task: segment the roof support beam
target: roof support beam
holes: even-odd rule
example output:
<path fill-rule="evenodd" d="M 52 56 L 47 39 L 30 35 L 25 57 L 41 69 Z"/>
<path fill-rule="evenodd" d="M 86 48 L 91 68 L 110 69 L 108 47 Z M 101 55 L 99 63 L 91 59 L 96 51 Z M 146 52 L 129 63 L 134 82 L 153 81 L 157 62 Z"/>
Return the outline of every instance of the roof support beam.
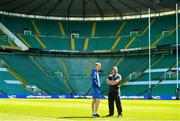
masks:
<path fill-rule="evenodd" d="M 118 1 L 129 9 L 134 11 L 138 14 L 140 14 L 140 12 L 136 9 L 126 3 L 121 0 L 118 0 Z"/>
<path fill-rule="evenodd" d="M 37 6 L 32 10 L 28 13 L 31 13 L 37 10 L 49 2 L 49 0 L 47 0 L 43 2 Z"/>
<path fill-rule="evenodd" d="M 83 16 L 85 19 L 85 0 L 83 0 Z"/>
<path fill-rule="evenodd" d="M 20 9 L 33 2 L 35 0 L 29 0 L 31 1 L 27 1 L 20 5 L 15 7 L 16 8 L 13 8 L 9 11 L 14 11 L 18 9 Z"/>
<path fill-rule="evenodd" d="M 103 15 L 102 11 L 99 6 L 96 0 L 94 0 L 94 2 L 97 8 L 98 8 L 99 14 L 100 12 L 101 17 L 103 17 Z"/>
<path fill-rule="evenodd" d="M 52 13 L 62 1 L 63 0 L 59 0 L 55 5 L 50 8 L 47 14 L 48 15 Z"/>
<path fill-rule="evenodd" d="M 0 3 L 0 6 L 2 6 L 10 4 L 16 1 L 17 0 L 11 0 L 4 2 Z"/>
<path fill-rule="evenodd" d="M 122 17 L 123 15 L 120 11 L 113 6 L 110 1 L 106 0 L 108 1 L 106 1 L 109 6 Z"/>
<path fill-rule="evenodd" d="M 143 3 L 136 0 L 133 0 L 131 1 L 143 7 L 146 7 L 148 9 L 149 8 L 154 11 L 157 12 L 157 10 L 151 6 L 148 5 Z"/>
<path fill-rule="evenodd" d="M 160 12 L 160 7 L 168 9 L 175 10 L 175 5 L 174 8 L 170 7 L 166 4 L 166 5 L 161 3 L 163 2 L 159 0 L 149 0 L 151 1 L 153 5 L 157 6 L 158 11 Z"/>
<path fill-rule="evenodd" d="M 68 7 L 67 12 L 67 17 L 71 16 L 70 15 L 70 10 L 72 6 L 72 4 L 74 0 L 71 0 L 71 1 Z"/>
<path fill-rule="evenodd" d="M 164 8 L 170 9 L 171 10 L 175 10 L 175 6 L 173 7 L 171 7 L 167 5 L 159 3 L 158 6 L 160 6 Z"/>

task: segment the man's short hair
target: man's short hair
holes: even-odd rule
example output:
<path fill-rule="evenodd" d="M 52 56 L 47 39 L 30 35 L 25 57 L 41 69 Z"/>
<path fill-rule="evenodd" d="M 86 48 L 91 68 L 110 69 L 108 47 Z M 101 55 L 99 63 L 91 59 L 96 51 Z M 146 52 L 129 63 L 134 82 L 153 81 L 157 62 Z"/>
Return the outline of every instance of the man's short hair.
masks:
<path fill-rule="evenodd" d="M 101 66 L 101 63 L 97 62 L 96 61 L 95 66 L 99 65 L 97 66 Z"/>

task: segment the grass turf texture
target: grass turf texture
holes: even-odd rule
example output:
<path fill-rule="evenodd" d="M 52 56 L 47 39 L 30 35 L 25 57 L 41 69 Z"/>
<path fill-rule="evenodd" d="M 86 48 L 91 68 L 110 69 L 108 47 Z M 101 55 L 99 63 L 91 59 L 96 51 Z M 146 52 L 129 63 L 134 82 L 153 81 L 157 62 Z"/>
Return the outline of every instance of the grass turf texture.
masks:
<path fill-rule="evenodd" d="M 75 120 L 88 121 L 92 120 L 101 121 L 118 121 L 116 120 L 125 121 L 176 121 L 180 121 L 180 101 L 176 101 L 150 100 L 122 100 L 123 110 L 123 117 L 121 118 L 116 118 L 117 113 L 115 109 L 115 115 L 114 117 L 106 118 L 91 118 L 91 107 L 90 109 L 91 100 L 89 99 L 34 99 L 0 99 L 0 121 L 77 121 Z M 99 114 L 102 116 L 108 114 L 108 111 L 107 100 L 101 100 L 101 103 L 99 109 Z"/>

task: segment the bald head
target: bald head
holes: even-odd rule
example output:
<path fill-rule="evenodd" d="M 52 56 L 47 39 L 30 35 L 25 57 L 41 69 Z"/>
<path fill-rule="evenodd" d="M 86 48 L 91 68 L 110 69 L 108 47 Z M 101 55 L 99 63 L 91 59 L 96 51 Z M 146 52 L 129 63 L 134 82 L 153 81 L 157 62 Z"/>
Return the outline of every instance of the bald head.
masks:
<path fill-rule="evenodd" d="M 118 74 L 118 67 L 117 66 L 113 66 L 112 71 L 112 72 L 114 75 Z"/>

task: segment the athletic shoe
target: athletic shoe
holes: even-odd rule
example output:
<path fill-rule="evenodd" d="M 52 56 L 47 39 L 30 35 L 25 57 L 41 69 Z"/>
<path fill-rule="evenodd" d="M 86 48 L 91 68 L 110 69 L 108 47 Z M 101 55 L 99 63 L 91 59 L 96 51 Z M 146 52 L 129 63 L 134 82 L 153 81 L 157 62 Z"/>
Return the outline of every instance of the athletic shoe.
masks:
<path fill-rule="evenodd" d="M 100 115 L 98 114 L 94 115 L 97 117 L 100 117 Z"/>
<path fill-rule="evenodd" d="M 118 114 L 118 116 L 116 117 L 121 118 L 122 116 L 122 114 Z"/>
<path fill-rule="evenodd" d="M 106 115 L 106 117 L 112 117 L 113 115 L 114 114 L 110 114 Z"/>
<path fill-rule="evenodd" d="M 97 118 L 95 117 L 99 117 L 101 116 L 97 114 L 93 114 L 92 117 Z"/>

